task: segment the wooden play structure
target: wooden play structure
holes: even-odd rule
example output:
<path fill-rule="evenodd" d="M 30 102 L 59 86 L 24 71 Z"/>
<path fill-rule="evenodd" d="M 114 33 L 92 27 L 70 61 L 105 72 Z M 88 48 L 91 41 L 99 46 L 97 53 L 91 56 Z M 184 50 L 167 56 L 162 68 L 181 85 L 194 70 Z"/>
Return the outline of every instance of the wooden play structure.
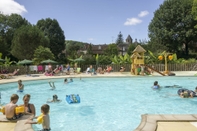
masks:
<path fill-rule="evenodd" d="M 156 70 L 153 68 L 149 66 L 145 65 L 144 60 L 144 54 L 146 51 L 144 48 L 139 45 L 134 49 L 133 53 L 130 58 L 131 58 L 132 63 L 131 68 L 131 74 L 135 75 L 139 75 L 139 74 L 141 67 L 142 66 L 146 67 L 162 75 L 163 76 L 165 76 L 165 74 Z"/>
<path fill-rule="evenodd" d="M 131 68 L 131 74 L 136 75 L 138 75 L 138 70 L 140 66 L 140 65 L 144 65 L 144 54 L 146 51 L 144 48 L 139 45 L 134 49 L 133 53 L 130 58 L 131 58 L 132 63 Z"/>

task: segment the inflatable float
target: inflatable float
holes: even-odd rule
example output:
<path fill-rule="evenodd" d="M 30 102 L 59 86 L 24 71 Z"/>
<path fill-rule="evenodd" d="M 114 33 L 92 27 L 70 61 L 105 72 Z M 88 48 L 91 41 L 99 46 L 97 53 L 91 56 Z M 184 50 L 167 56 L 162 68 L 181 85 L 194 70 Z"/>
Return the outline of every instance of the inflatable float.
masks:
<path fill-rule="evenodd" d="M 15 109 L 15 113 L 18 114 L 26 112 L 25 111 L 25 110 L 24 106 L 17 106 Z M 4 115 L 5 111 L 5 107 L 1 107 L 3 108 L 0 108 L 0 113 L 1 111 Z"/>
<path fill-rule="evenodd" d="M 196 91 L 195 93 L 193 90 L 183 89 L 179 89 L 177 92 L 178 96 L 179 95 L 184 92 L 185 92 L 185 91 L 189 93 L 187 94 L 191 94 L 192 92 L 193 96 L 193 97 L 197 97 Z"/>
<path fill-rule="evenodd" d="M 70 95 L 66 95 L 66 102 L 67 100 L 68 104 L 79 103 L 80 103 L 80 98 L 78 94 L 76 95 L 77 94 L 72 94 Z"/>

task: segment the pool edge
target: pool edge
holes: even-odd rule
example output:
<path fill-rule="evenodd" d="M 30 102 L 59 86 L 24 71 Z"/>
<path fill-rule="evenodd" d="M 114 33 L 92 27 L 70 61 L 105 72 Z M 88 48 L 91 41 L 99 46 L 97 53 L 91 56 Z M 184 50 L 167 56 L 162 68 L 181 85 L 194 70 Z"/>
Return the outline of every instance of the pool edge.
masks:
<path fill-rule="evenodd" d="M 134 131 L 156 131 L 157 129 L 157 122 L 197 122 L 197 114 L 156 114 L 158 115 L 154 114 L 144 114 L 142 115 L 141 116 L 141 123 L 139 125 Z"/>

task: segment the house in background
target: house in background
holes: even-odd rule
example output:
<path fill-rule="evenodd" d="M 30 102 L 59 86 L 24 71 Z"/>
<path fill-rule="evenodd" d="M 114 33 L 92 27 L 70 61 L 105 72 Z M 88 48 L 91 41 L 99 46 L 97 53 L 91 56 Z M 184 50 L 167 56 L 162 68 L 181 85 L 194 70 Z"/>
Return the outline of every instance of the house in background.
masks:
<path fill-rule="evenodd" d="M 104 54 L 104 50 L 109 46 L 106 44 L 104 44 L 94 45 L 90 43 L 91 44 L 88 44 L 84 45 L 83 49 L 80 49 L 80 52 L 84 52 L 82 53 L 87 54 L 88 50 L 92 50 L 91 51 L 93 55 L 99 54 L 100 55 Z M 136 44 L 137 40 L 133 43 L 133 40 L 129 34 L 127 38 L 126 37 L 126 42 L 122 43 L 123 44 L 118 44 L 117 47 L 120 55 L 124 55 L 126 54 L 130 44 Z"/>
<path fill-rule="evenodd" d="M 132 40 L 133 41 L 130 35 L 128 35 L 127 39 L 126 37 L 126 42 L 125 42 L 121 44 L 116 45 L 118 46 L 119 54 L 121 55 L 125 55 L 126 54 L 130 44 L 132 44 Z"/>

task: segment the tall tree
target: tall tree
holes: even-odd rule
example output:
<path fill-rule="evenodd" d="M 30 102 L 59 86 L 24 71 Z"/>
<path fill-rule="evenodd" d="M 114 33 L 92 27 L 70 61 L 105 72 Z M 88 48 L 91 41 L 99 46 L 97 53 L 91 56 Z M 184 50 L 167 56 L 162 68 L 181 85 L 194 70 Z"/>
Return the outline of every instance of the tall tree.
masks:
<path fill-rule="evenodd" d="M 21 17 L 21 16 L 17 14 L 5 15 L 0 13 L 0 46 L 3 48 L 0 48 L 0 52 L 2 52 L 4 56 L 9 56 L 10 58 L 11 54 L 11 52 L 10 54 L 11 48 L 12 40 L 14 36 L 15 30 L 19 28 L 24 25 L 28 25 L 30 24 L 26 19 Z"/>
<path fill-rule="evenodd" d="M 192 8 L 193 0 L 165 0 L 155 12 L 152 20 L 149 25 L 149 36 L 151 41 L 157 41 L 168 48 L 168 51 L 173 52 L 179 52 L 183 49 L 186 56 L 188 55 L 189 51 L 189 47 L 192 42 L 197 40 L 197 31 L 194 27 L 197 23 L 197 22 L 194 18 L 194 15 L 191 14 Z M 184 48 L 182 48 L 183 46 L 184 44 Z"/>
<path fill-rule="evenodd" d="M 12 55 L 13 55 L 20 60 L 25 59 L 33 59 L 33 55 L 36 48 L 41 45 L 45 47 L 48 47 L 49 43 L 49 41 L 47 37 L 45 37 L 43 32 L 36 27 L 38 26 L 27 25 L 29 26 L 23 26 L 16 30 L 14 36 L 12 43 L 12 49 L 11 51 Z"/>
<path fill-rule="evenodd" d="M 123 36 L 121 32 L 120 31 L 116 40 L 116 44 L 119 45 L 124 43 Z"/>
<path fill-rule="evenodd" d="M 62 52 L 65 48 L 65 39 L 64 32 L 61 28 L 57 20 L 56 19 L 52 19 L 48 18 L 47 19 L 43 19 L 38 21 L 37 24 L 38 28 L 40 29 L 44 32 L 45 36 L 47 36 L 49 38 L 50 42 L 50 49 L 57 59 L 58 59 L 58 57 Z"/>
<path fill-rule="evenodd" d="M 194 19 L 197 20 L 197 0 L 193 0 L 192 11 L 192 15 L 194 15 Z M 195 28 L 197 28 L 197 25 L 195 25 Z"/>

